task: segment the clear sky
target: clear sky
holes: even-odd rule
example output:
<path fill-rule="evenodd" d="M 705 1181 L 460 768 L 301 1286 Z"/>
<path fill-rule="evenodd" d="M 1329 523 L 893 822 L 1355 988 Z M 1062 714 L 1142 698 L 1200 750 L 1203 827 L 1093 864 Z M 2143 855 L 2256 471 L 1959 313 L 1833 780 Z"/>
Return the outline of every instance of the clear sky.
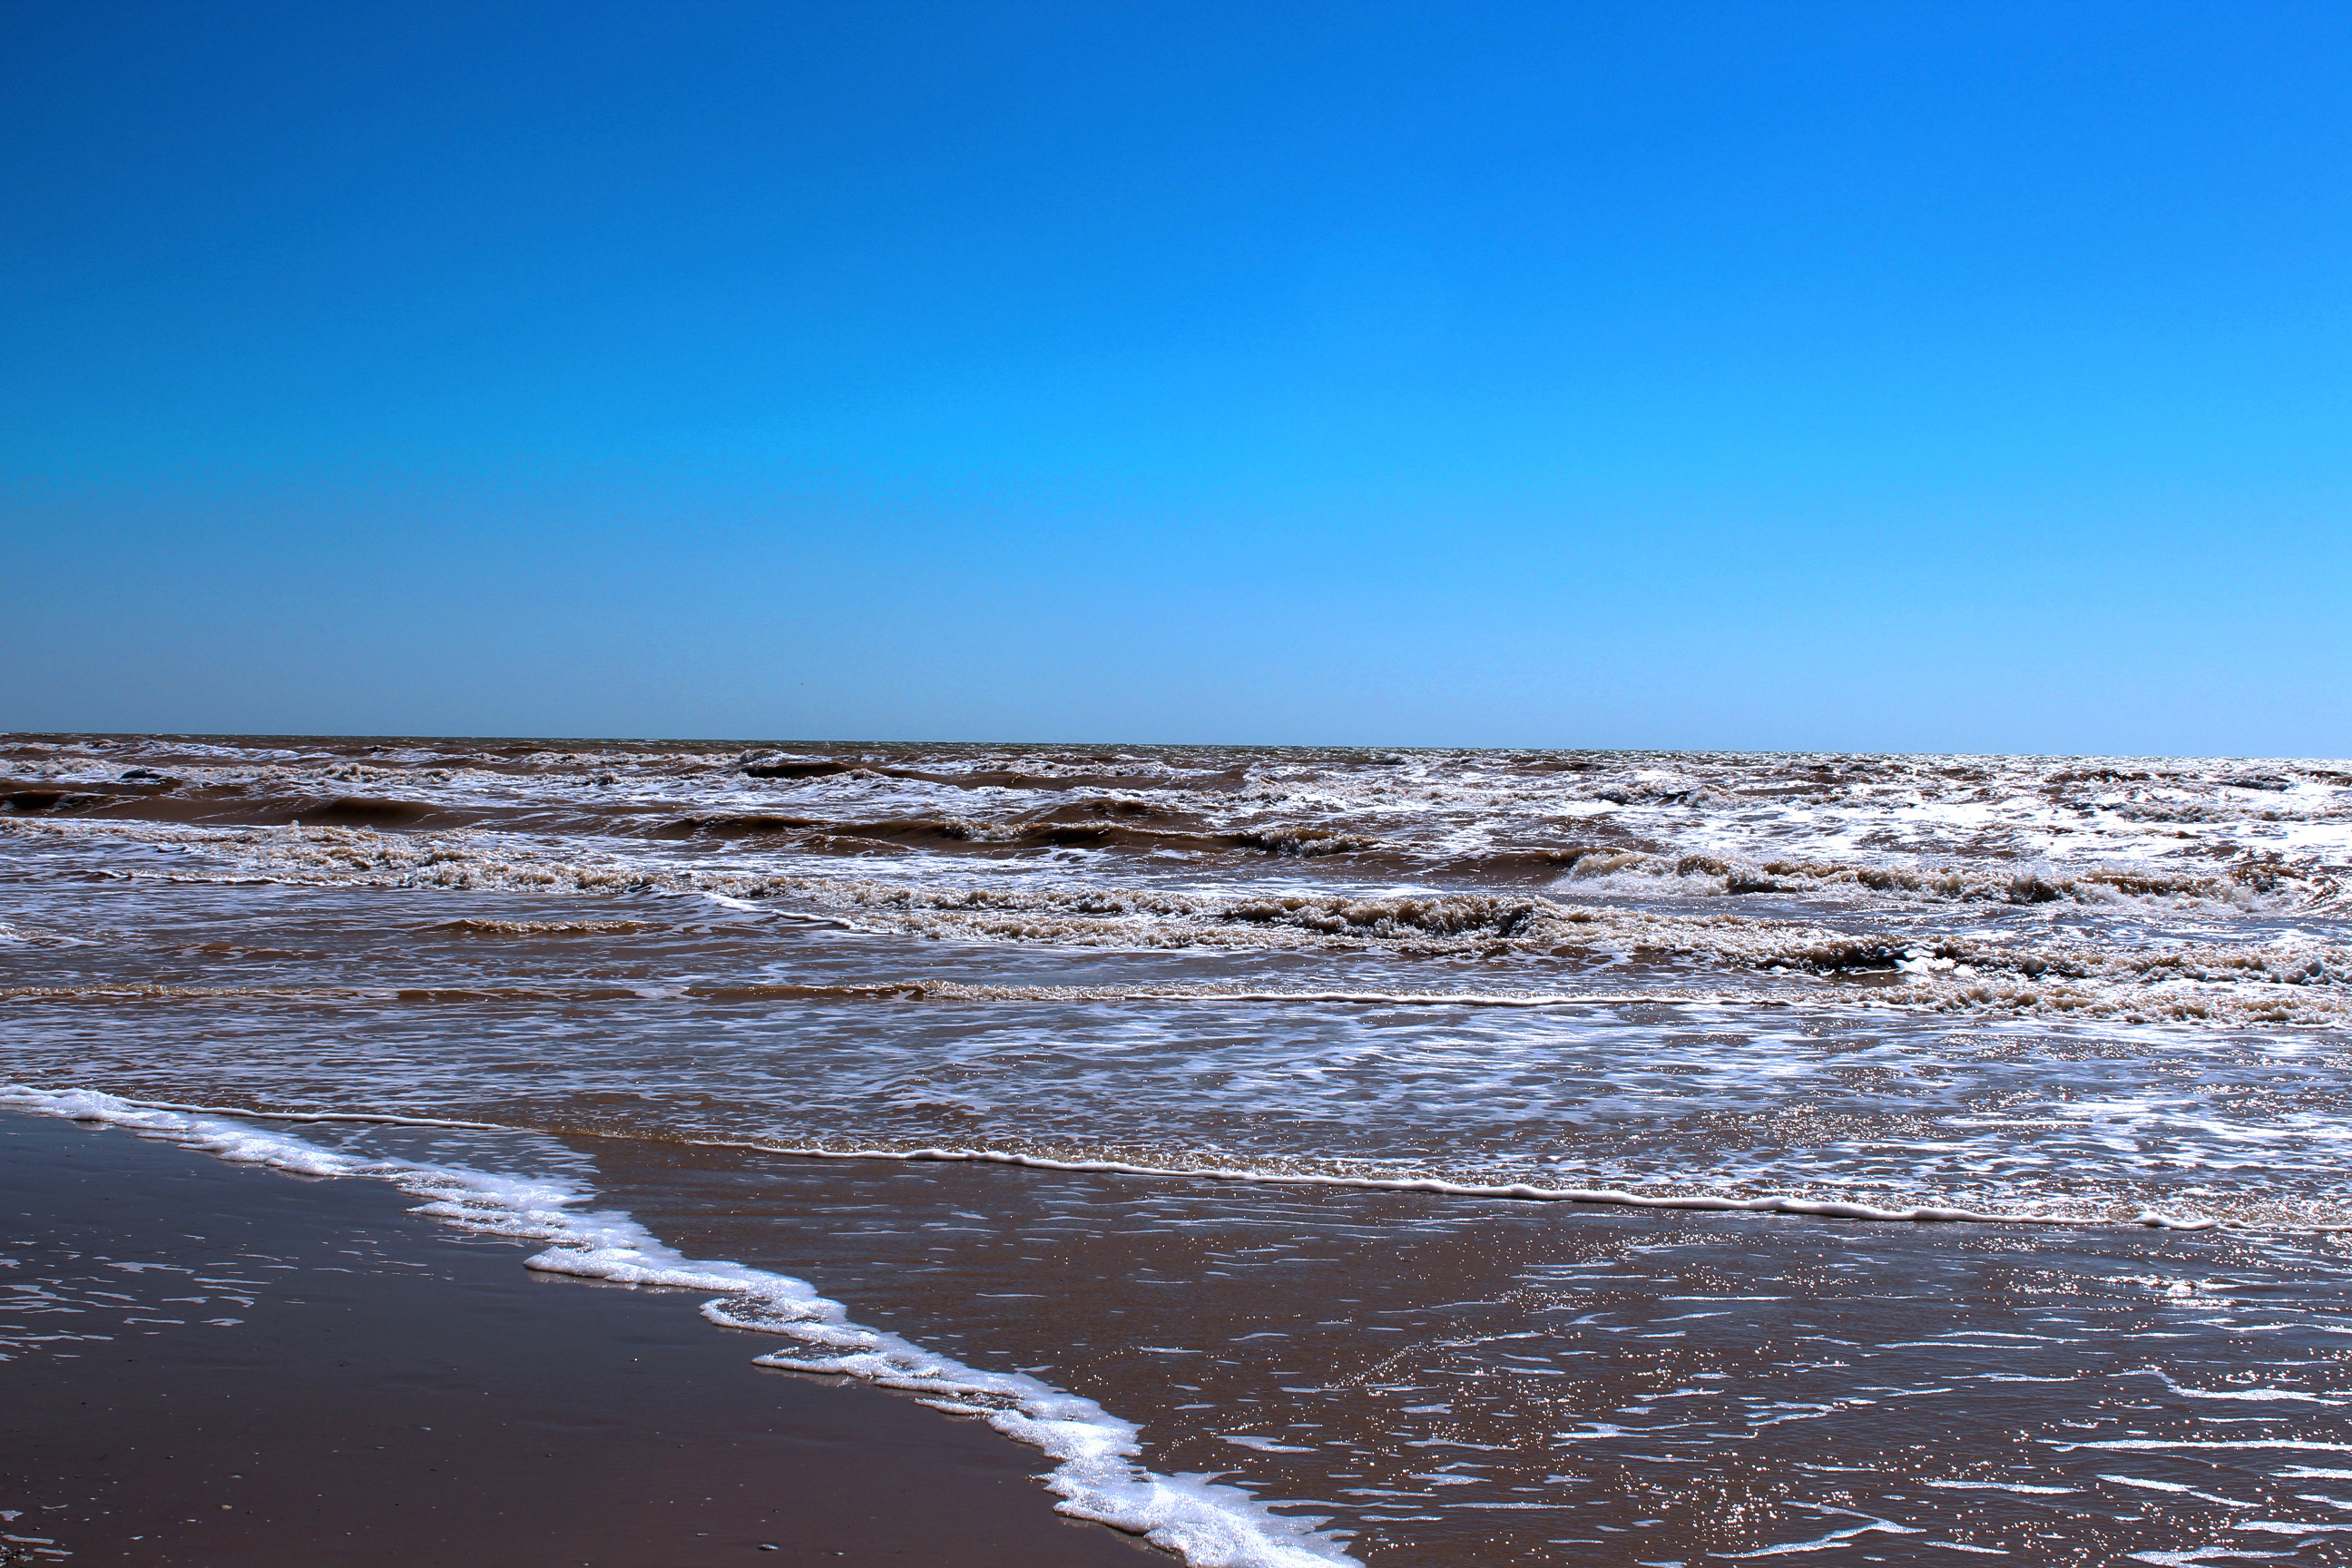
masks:
<path fill-rule="evenodd" d="M 497 3 L 7 0 L 0 19 L 0 728 L 2346 754 L 2352 743 L 2352 5 L 2326 4 L 1472 3 Z"/>

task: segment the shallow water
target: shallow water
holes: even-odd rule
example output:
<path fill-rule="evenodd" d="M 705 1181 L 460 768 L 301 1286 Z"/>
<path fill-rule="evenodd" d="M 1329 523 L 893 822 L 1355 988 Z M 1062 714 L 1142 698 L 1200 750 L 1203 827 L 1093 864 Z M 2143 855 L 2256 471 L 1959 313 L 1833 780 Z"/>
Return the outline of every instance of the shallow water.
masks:
<path fill-rule="evenodd" d="M 1021 1373 L 1141 1426 L 1139 1463 L 1162 1476 L 1213 1476 L 1322 1532 L 1294 1546 L 1381 1563 L 1700 1563 L 1794 1553 L 1861 1562 L 2325 1561 L 2352 1531 L 2344 1148 L 2352 775 L 2342 763 L 519 743 L 18 739 L 0 794 L 0 1073 L 12 1082 L 204 1106 L 460 1119 L 490 1131 L 306 1126 L 304 1139 L 572 1182 L 679 1251 L 806 1280 L 858 1322 L 988 1374 Z M 2006 1223 L 1865 1222 L 1736 1207 L 1994 1215 Z M 1194 1560 L 1275 1561 L 1244 1532 Z"/>

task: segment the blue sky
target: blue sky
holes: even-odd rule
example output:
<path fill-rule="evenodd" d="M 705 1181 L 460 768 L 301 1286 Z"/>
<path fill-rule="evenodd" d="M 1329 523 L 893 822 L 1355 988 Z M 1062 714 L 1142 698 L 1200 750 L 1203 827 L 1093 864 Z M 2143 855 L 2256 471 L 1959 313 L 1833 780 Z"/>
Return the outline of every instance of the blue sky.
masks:
<path fill-rule="evenodd" d="M 2352 8 L 2329 5 L 1473 4 L 284 4 L 16 0 L 0 9 L 0 728 L 2346 754 L 2352 750 Z"/>

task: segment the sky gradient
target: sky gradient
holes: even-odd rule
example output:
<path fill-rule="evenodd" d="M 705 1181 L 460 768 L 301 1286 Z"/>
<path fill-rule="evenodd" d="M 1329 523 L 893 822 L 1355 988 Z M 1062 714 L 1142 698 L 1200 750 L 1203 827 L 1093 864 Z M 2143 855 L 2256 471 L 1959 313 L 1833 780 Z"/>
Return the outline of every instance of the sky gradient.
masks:
<path fill-rule="evenodd" d="M 283 4 L 18 0 L 0 8 L 0 729 L 2346 754 L 2352 729 L 2352 8 L 2332 5 L 1470 4 Z"/>

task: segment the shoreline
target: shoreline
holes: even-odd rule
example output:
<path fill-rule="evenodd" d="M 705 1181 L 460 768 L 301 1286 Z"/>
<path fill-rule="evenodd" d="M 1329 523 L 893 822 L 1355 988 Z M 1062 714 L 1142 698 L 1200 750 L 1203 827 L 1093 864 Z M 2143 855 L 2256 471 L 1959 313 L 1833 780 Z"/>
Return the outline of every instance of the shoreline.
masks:
<path fill-rule="evenodd" d="M 559 1279 L 522 1268 L 526 1243 L 465 1234 L 408 1211 L 415 1200 L 375 1182 L 295 1178 L 130 1135 L 22 1112 L 0 1117 L 0 1208 L 10 1219 L 0 1294 L 0 1563 L 294 1565 L 320 1560 L 459 1567 L 518 1562 L 611 1568 L 797 1562 L 1018 1568 L 1131 1568 L 1172 1559 L 1128 1535 L 1059 1515 L 1035 1478 L 1042 1458 L 986 1427 L 863 1384 L 755 1368 L 762 1336 L 715 1329 L 693 1310 L 693 1294 Z"/>

